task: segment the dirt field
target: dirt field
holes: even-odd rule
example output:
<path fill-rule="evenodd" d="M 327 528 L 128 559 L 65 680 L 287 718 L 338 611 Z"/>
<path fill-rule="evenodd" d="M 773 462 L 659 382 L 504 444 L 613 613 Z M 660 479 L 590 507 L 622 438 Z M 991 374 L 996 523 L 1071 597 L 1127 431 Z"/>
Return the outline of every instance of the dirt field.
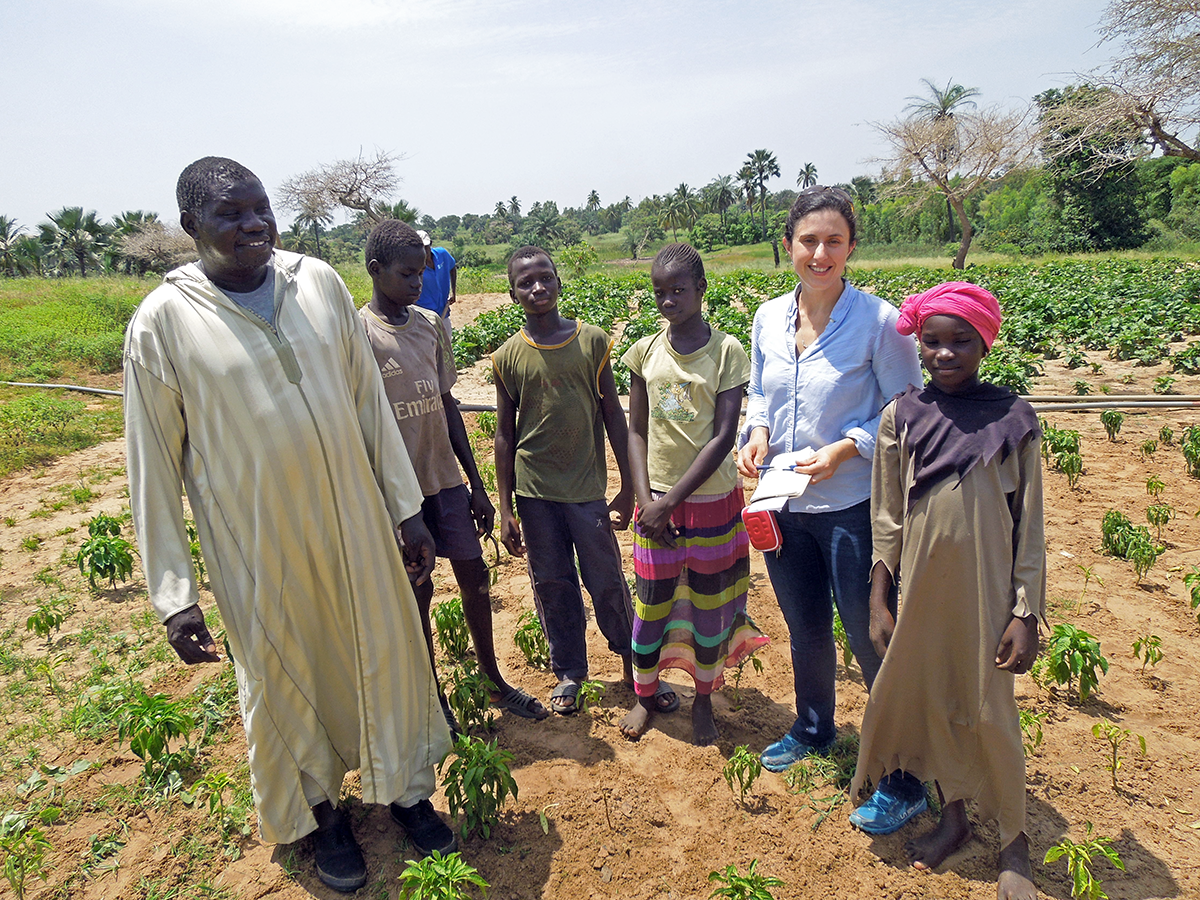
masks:
<path fill-rule="evenodd" d="M 775 897 L 994 898 L 997 829 L 976 822 L 977 837 L 933 874 L 908 868 L 903 841 L 936 821 L 931 812 L 895 835 L 875 839 L 851 829 L 833 787 L 792 794 L 781 776 L 762 773 L 744 807 L 735 802 L 720 770 L 738 744 L 757 752 L 785 731 L 794 717 L 786 631 L 758 552 L 753 553 L 750 613 L 773 642 L 761 651 L 764 673 L 746 672 L 739 709 L 728 686 L 714 701 L 721 740 L 701 749 L 689 744 L 691 685 L 668 674 L 684 699 L 680 712 L 662 717 L 638 744 L 623 740 L 615 723 L 634 698 L 620 683 L 620 666 L 590 626 L 593 675 L 608 686 L 601 710 L 537 722 L 501 716 L 495 735 L 513 753 L 520 800 L 509 805 L 491 839 L 466 841 L 462 853 L 492 885 L 488 895 L 499 900 L 708 897 L 710 871 L 758 858 L 760 871 L 785 881 Z M 1143 458 L 1138 447 L 1168 423 L 1176 432 L 1197 420 L 1193 410 L 1128 414 L 1116 442 L 1108 441 L 1096 412 L 1051 414 L 1050 421 L 1082 433 L 1083 477 L 1073 491 L 1059 472 L 1046 472 L 1050 621 L 1070 621 L 1097 636 L 1112 667 L 1095 695 L 1082 705 L 1021 677 L 1017 689 L 1021 708 L 1045 711 L 1044 741 L 1028 759 L 1029 829 L 1037 884 L 1047 898 L 1071 896 L 1064 864 L 1041 865 L 1041 858 L 1064 834 L 1080 841 L 1087 821 L 1113 840 L 1128 872 L 1094 864 L 1112 900 L 1200 896 L 1200 631 L 1181 577 L 1200 562 L 1200 482 L 1188 477 L 1177 445 Z M 66 767 L 81 757 L 103 765 L 66 782 L 63 821 L 46 829 L 52 848 L 49 881 L 28 883 L 29 897 L 133 898 L 211 896 L 195 887 L 202 879 L 225 896 L 255 898 L 337 897 L 316 880 L 307 841 L 281 848 L 246 839 L 237 862 L 228 861 L 202 812 L 175 802 L 139 809 L 122 800 L 119 785 L 134 784 L 142 765 L 124 745 L 81 741 L 66 729 L 9 749 L 10 755 Z M 46 642 L 23 630 L 32 602 L 46 593 L 37 576 L 49 566 L 74 594 L 75 610 L 51 651 L 68 655 L 59 676 L 67 680 L 88 666 L 78 633 L 88 620 L 129 632 L 131 643 L 159 641 L 159 625 L 146 621 L 144 583 L 91 594 L 69 564 L 80 539 L 76 527 L 98 511 L 117 512 L 126 504 L 122 443 L 113 441 L 0 483 L 0 515 L 16 521 L 0 528 L 0 615 L 9 652 L 25 659 L 47 655 Z M 1163 533 L 1168 549 L 1139 585 L 1130 563 L 1100 554 L 1100 519 L 1107 508 L 1121 509 L 1137 524 L 1145 521 L 1146 479 L 1156 473 L 1167 485 L 1163 496 L 1179 513 Z M 505 557 L 493 592 L 497 649 L 510 680 L 546 699 L 554 676 L 528 667 L 510 639 L 517 619 L 533 602 L 524 563 Z M 363 807 L 353 777 L 344 788 L 371 872 L 362 897 L 397 897 L 397 876 L 411 852 L 383 808 Z M 1085 376 L 1051 360 L 1035 392 L 1063 394 L 1080 378 L 1124 392 L 1146 392 L 1165 366 L 1139 369 L 1092 354 L 1104 373 Z M 1116 793 L 1092 725 L 1106 717 L 1146 738 L 1145 758 L 1129 743 Z M 127 827 L 117 869 L 85 879 L 77 872 L 93 835 L 112 833 L 121 819 Z M 164 654 L 138 677 L 175 696 L 190 692 L 213 668 L 188 669 Z M 838 732 L 856 734 L 867 698 L 856 665 L 838 672 Z M 244 739 L 235 714 L 207 760 L 227 772 L 244 772 Z M 88 475 L 101 496 L 86 506 L 51 511 L 43 500 Z M 1141 675 L 1130 644 L 1146 632 L 1161 636 L 1164 660 Z M 456 395 L 464 402 L 491 402 L 484 362 L 465 374 Z M 462 298 L 452 315 L 457 324 L 508 299 L 503 294 Z M 9 802 L 32 768 L 10 762 L 1 790 Z M 436 576 L 439 594 L 455 593 L 448 566 L 441 562 Z M 1200 378 L 1179 378 L 1176 391 L 1200 395 Z M 6 703 L 6 730 L 23 724 L 16 704 Z M 35 551 L 20 546 L 33 533 L 45 538 Z M 46 693 L 46 716 L 57 718 L 56 700 Z"/>

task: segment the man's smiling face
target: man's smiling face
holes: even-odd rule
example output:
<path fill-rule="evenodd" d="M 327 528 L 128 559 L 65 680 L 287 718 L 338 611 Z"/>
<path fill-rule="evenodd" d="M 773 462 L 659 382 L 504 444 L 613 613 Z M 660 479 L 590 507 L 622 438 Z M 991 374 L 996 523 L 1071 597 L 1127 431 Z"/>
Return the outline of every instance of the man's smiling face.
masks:
<path fill-rule="evenodd" d="M 181 214 L 181 226 L 194 239 L 206 274 L 218 287 L 238 291 L 250 291 L 260 284 L 277 238 L 277 227 L 264 187 L 255 177 L 223 185 L 204 204 L 198 214 L 187 213 Z"/>

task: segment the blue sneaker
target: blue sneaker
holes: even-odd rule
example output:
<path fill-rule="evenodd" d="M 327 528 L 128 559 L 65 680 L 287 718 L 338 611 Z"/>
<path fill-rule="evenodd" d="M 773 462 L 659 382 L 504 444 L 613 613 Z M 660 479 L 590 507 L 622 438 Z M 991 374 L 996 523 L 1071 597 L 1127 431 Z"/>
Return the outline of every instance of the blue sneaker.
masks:
<path fill-rule="evenodd" d="M 904 800 L 877 789 L 869 800 L 850 813 L 849 820 L 852 825 L 869 834 L 889 834 L 898 830 L 919 814 L 927 809 L 927 800 L 923 793 L 917 800 Z"/>
<path fill-rule="evenodd" d="M 761 765 L 769 771 L 779 773 L 783 772 L 807 756 L 823 752 L 821 748 L 815 748 L 798 740 L 789 732 L 785 734 L 782 738 L 765 748 L 760 757 Z"/>

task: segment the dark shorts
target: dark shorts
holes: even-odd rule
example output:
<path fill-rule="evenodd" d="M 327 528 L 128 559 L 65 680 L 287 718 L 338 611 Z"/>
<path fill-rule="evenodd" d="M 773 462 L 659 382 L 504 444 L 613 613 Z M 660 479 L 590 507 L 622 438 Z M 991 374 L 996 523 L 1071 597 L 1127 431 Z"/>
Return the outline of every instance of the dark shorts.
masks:
<path fill-rule="evenodd" d="M 437 557 L 452 560 L 469 560 L 482 557 L 482 550 L 471 513 L 469 490 L 465 484 L 443 490 L 425 498 L 422 504 L 423 521 L 434 539 Z"/>

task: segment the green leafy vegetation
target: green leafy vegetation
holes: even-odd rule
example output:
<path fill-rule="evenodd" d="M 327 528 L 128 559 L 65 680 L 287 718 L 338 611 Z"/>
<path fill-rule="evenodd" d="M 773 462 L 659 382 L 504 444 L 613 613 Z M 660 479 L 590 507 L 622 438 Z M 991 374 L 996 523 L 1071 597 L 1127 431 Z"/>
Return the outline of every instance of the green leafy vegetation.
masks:
<path fill-rule="evenodd" d="M 601 682 L 593 680 L 586 680 L 581 683 L 577 698 L 578 712 L 584 712 L 593 707 L 599 707 L 605 692 L 605 687 Z"/>
<path fill-rule="evenodd" d="M 240 857 L 241 850 L 239 841 L 251 835 L 250 815 L 252 810 L 252 798 L 246 786 L 226 773 L 210 770 L 194 782 L 190 791 L 181 793 L 181 799 L 187 804 L 205 804 L 210 820 L 216 827 L 221 837 L 224 855 L 235 860 Z"/>
<path fill-rule="evenodd" d="M 1109 748 L 1105 768 L 1111 774 L 1113 790 L 1119 791 L 1117 774 L 1121 767 L 1124 758 L 1120 752 L 1121 747 L 1132 738 L 1136 738 L 1143 756 L 1146 752 L 1146 743 L 1144 737 L 1118 725 L 1107 719 L 1102 719 L 1093 725 L 1092 732 L 1095 737 L 1103 739 Z"/>
<path fill-rule="evenodd" d="M 486 838 L 490 837 L 491 830 L 498 820 L 500 811 L 508 798 L 518 799 L 518 785 L 511 775 L 512 753 L 498 748 L 497 741 L 486 742 L 468 735 L 460 735 L 454 743 L 454 760 L 447 766 L 444 759 L 445 774 L 443 784 L 451 815 L 460 821 L 460 830 L 464 840 L 477 830 Z"/>
<path fill-rule="evenodd" d="M 1100 420 L 1110 441 L 1115 441 L 1124 421 L 1124 413 L 1117 409 L 1106 409 L 1100 413 Z"/>
<path fill-rule="evenodd" d="M 469 634 L 463 609 L 461 597 L 457 596 L 431 607 L 431 617 L 442 651 L 452 660 L 459 661 L 465 659 L 469 650 Z"/>
<path fill-rule="evenodd" d="M 546 670 L 550 665 L 549 646 L 539 619 L 533 610 L 527 610 L 518 618 L 517 627 L 514 633 L 514 643 L 522 653 L 529 664 L 533 667 Z"/>
<path fill-rule="evenodd" d="M 1026 756 L 1032 755 L 1042 743 L 1044 738 L 1043 725 L 1048 714 L 1044 711 L 1036 711 L 1021 709 L 1019 713 L 1019 720 L 1023 738 L 1023 745 Z"/>
<path fill-rule="evenodd" d="M 1080 451 L 1081 442 L 1078 431 L 1058 428 L 1044 419 L 1040 421 L 1043 432 L 1041 451 L 1044 459 L 1050 462 L 1053 458 L 1054 467 L 1067 476 L 1069 487 L 1074 488 L 1083 470 L 1083 463 Z"/>
<path fill-rule="evenodd" d="M 1043 653 L 1037 660 L 1032 671 L 1039 683 L 1047 678 L 1057 685 L 1065 685 L 1069 695 L 1076 679 L 1078 679 L 1078 696 L 1082 703 L 1098 686 L 1097 668 L 1106 675 L 1109 669 L 1109 662 L 1101 653 L 1100 643 L 1090 634 L 1068 623 L 1059 623 L 1054 626 Z"/>
<path fill-rule="evenodd" d="M 1094 857 L 1103 856 L 1116 868 L 1124 872 L 1125 866 L 1118 853 L 1110 846 L 1112 839 L 1105 836 L 1092 837 L 1093 825 L 1088 821 L 1085 825 L 1085 839 L 1078 844 L 1065 837 L 1059 843 L 1048 850 L 1043 861 L 1047 865 L 1065 857 L 1070 880 L 1073 900 L 1107 900 L 1108 896 L 1101 888 L 1101 881 L 1094 877 L 1091 866 Z"/>
<path fill-rule="evenodd" d="M 1124 514 L 1117 510 L 1108 510 L 1103 517 L 1101 525 L 1102 539 L 1102 549 L 1111 555 L 1128 560 L 1133 563 L 1139 582 L 1154 564 L 1165 548 L 1153 540 L 1147 526 L 1134 526 Z"/>
<path fill-rule="evenodd" d="M 194 718 L 185 711 L 183 703 L 161 693 L 149 694 L 141 685 L 131 681 L 128 693 L 123 703 L 115 710 L 119 740 L 128 740 L 131 751 L 145 762 L 145 771 L 148 781 L 154 778 L 156 764 L 166 770 L 176 771 L 181 760 L 169 752 L 169 744 L 171 740 L 189 735 L 194 727 Z"/>
<path fill-rule="evenodd" d="M 848 669 L 854 658 L 854 654 L 850 644 L 848 636 L 846 632 L 838 611 L 835 608 L 833 623 L 833 634 L 835 642 L 841 652 L 843 666 Z"/>
<path fill-rule="evenodd" d="M 1180 441 L 1180 446 L 1188 473 L 1191 477 L 1200 478 L 1200 426 L 1190 425 L 1183 430 Z"/>
<path fill-rule="evenodd" d="M 27 879 L 35 876 L 45 881 L 48 870 L 45 860 L 45 854 L 50 848 L 50 843 L 41 828 L 31 823 L 28 817 L 15 812 L 7 812 L 0 821 L 0 851 L 3 855 L 3 870 L 5 878 L 19 900 L 24 899 Z"/>
<path fill-rule="evenodd" d="M 1157 635 L 1147 633 L 1136 638 L 1132 645 L 1132 652 L 1134 657 L 1142 660 L 1140 674 L 1144 675 L 1146 667 L 1156 665 L 1163 659 L 1162 643 L 1161 638 Z"/>
<path fill-rule="evenodd" d="M 399 877 L 404 897 L 408 900 L 468 900 L 474 893 L 470 888 L 479 887 L 485 896 L 488 884 L 474 867 L 465 862 L 457 851 L 444 856 L 435 849 L 430 856 L 417 861 L 409 860 L 407 866 Z"/>
<path fill-rule="evenodd" d="M 1175 516 L 1175 509 L 1170 504 L 1162 503 L 1157 503 L 1149 506 L 1146 513 L 1148 523 L 1155 528 L 1156 539 L 1161 542 L 1163 530 Z"/>
<path fill-rule="evenodd" d="M 770 888 L 786 886 L 784 882 L 776 877 L 763 875 L 757 871 L 758 859 L 751 859 L 746 875 L 741 875 L 734 864 L 729 864 L 722 870 L 716 870 L 709 873 L 708 878 L 709 883 L 717 883 L 723 886 L 714 889 L 709 896 L 710 900 L 775 900 Z"/>
<path fill-rule="evenodd" d="M 121 524 L 119 519 L 100 513 L 87 522 L 89 537 L 81 546 L 75 559 L 80 572 L 86 575 L 92 588 L 98 588 L 97 579 L 108 580 L 114 589 L 118 580 L 125 581 L 131 577 L 133 566 L 133 549 L 131 544 L 121 536 Z"/>
<path fill-rule="evenodd" d="M 70 599 L 64 596 L 57 597 L 40 601 L 34 612 L 27 618 L 26 625 L 27 630 L 36 634 L 47 641 L 48 646 L 51 642 L 51 634 L 58 632 L 70 612 Z"/>
<path fill-rule="evenodd" d="M 743 696 L 741 692 L 741 682 L 745 671 L 748 664 L 757 673 L 761 674 L 764 667 L 762 660 L 757 655 L 744 658 L 737 664 L 731 689 L 733 696 L 732 708 L 740 709 L 743 702 Z"/>
<path fill-rule="evenodd" d="M 739 804 L 744 804 L 746 796 L 755 781 L 762 772 L 762 766 L 758 753 L 752 753 L 746 745 L 736 747 L 721 771 L 731 792 L 737 794 Z"/>
<path fill-rule="evenodd" d="M 1200 569 L 1196 566 L 1192 566 L 1191 571 L 1183 576 L 1183 580 L 1189 592 L 1189 602 L 1192 610 L 1197 610 L 1198 621 L 1200 621 Z"/>
<path fill-rule="evenodd" d="M 495 686 L 478 666 L 474 659 L 464 658 L 451 671 L 448 678 L 447 699 L 461 726 L 467 730 L 493 730 L 495 716 L 490 699 L 490 692 L 495 691 Z"/>

